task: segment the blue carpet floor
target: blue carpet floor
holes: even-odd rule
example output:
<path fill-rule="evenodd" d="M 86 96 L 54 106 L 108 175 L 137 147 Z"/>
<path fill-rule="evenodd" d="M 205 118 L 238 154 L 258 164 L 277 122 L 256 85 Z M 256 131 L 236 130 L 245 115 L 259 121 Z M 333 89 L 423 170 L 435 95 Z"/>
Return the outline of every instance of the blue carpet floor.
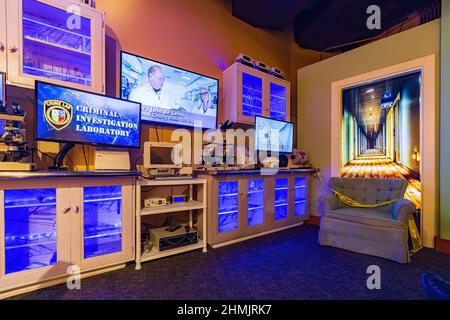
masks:
<path fill-rule="evenodd" d="M 81 290 L 69 291 L 64 284 L 18 297 L 24 299 L 204 299 L 404 299 L 427 299 L 421 287 L 421 274 L 425 271 L 434 272 L 450 280 L 450 256 L 428 249 L 424 249 L 414 256 L 410 265 L 404 265 L 378 258 L 318 245 L 317 240 L 318 228 L 313 226 L 303 226 L 218 249 L 210 249 L 206 254 L 196 251 L 143 264 L 142 271 L 135 271 L 133 263 L 122 270 L 82 280 Z M 381 290 L 369 290 L 366 286 L 367 276 L 366 271 L 369 265 L 378 265 L 381 269 Z"/>

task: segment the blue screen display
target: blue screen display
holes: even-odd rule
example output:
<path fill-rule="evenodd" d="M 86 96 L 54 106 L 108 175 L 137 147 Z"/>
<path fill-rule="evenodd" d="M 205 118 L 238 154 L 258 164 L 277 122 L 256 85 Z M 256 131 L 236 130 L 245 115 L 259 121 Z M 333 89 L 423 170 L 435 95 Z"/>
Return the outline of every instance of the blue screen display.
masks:
<path fill-rule="evenodd" d="M 177 126 L 199 127 L 209 129 L 216 129 L 216 124 L 218 105 L 218 80 L 161 63 L 122 52 L 121 67 L 121 99 L 140 102 L 142 106 L 142 120 L 152 122 Z"/>
<path fill-rule="evenodd" d="M 256 117 L 255 122 L 255 128 L 256 132 L 255 136 L 256 150 L 261 151 L 273 152 L 288 153 L 293 153 L 293 124 L 288 122 L 280 121 L 266 118 L 262 117 Z"/>
<path fill-rule="evenodd" d="M 36 139 L 61 142 L 85 143 L 118 147 L 140 147 L 140 117 L 141 105 L 137 103 L 62 87 L 36 81 L 36 103 L 37 107 L 36 118 Z"/>

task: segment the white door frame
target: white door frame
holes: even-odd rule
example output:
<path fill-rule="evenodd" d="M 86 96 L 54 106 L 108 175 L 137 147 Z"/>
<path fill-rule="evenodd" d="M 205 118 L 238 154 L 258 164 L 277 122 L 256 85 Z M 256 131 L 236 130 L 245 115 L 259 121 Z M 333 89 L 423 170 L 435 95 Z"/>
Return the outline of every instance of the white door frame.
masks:
<path fill-rule="evenodd" d="M 343 89 L 404 74 L 409 72 L 418 71 L 422 72 L 421 91 L 420 119 L 421 171 L 422 198 L 421 231 L 424 246 L 434 248 L 434 239 L 438 232 L 438 226 L 437 197 L 438 193 L 437 164 L 438 141 L 437 128 L 438 103 L 437 80 L 437 58 L 434 54 L 424 57 L 352 77 L 334 82 L 332 83 L 331 134 L 331 176 L 341 176 L 341 123 L 342 103 L 341 98 Z"/>

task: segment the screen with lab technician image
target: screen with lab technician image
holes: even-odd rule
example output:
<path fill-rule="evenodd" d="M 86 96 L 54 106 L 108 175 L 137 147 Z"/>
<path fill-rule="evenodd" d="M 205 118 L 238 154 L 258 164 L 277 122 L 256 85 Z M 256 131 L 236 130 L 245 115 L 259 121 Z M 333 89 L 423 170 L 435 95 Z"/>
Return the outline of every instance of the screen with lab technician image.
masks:
<path fill-rule="evenodd" d="M 261 151 L 285 153 L 293 153 L 293 136 L 294 132 L 292 123 L 282 121 L 274 120 L 267 118 L 257 116 L 255 119 L 255 135 L 256 147 L 257 151 Z"/>
<path fill-rule="evenodd" d="M 83 143 L 116 147 L 138 148 L 140 144 L 140 134 L 141 126 L 140 119 L 141 105 L 137 103 L 63 87 L 41 82 L 36 82 L 36 139 L 47 141 Z"/>
<path fill-rule="evenodd" d="M 199 127 L 207 129 L 215 129 L 217 125 L 218 95 L 218 80 L 208 77 L 124 52 L 121 53 L 121 95 L 122 99 L 138 102 L 142 104 L 142 121 L 146 121 L 168 125 L 188 127 Z"/>

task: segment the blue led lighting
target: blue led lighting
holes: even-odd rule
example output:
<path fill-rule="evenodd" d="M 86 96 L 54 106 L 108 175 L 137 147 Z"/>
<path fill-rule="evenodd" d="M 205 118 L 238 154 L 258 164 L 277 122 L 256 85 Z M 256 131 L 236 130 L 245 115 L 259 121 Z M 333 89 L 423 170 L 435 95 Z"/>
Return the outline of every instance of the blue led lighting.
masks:
<path fill-rule="evenodd" d="M 263 108 L 262 101 L 263 97 L 262 86 L 262 79 L 258 77 L 253 76 L 243 72 L 242 77 L 242 111 L 244 116 L 254 117 L 255 116 L 262 116 L 263 112 Z"/>
<path fill-rule="evenodd" d="M 288 180 L 287 178 L 280 178 L 275 180 L 275 219 L 276 221 L 286 219 L 288 216 Z"/>
<path fill-rule="evenodd" d="M 56 209 L 56 189 L 28 189 L 24 190 L 4 190 L 5 214 L 5 273 L 7 274 L 44 267 L 56 264 L 57 256 Z"/>
<path fill-rule="evenodd" d="M 259 225 L 264 223 L 264 180 L 249 180 L 248 183 L 248 225 L 251 226 Z"/>
<path fill-rule="evenodd" d="M 238 197 L 239 199 L 238 190 L 238 181 L 231 181 L 229 182 L 219 182 L 219 196 L 218 203 L 219 201 L 218 216 L 218 232 L 221 233 L 233 231 L 238 229 Z"/>
<path fill-rule="evenodd" d="M 120 186 L 108 186 L 104 187 L 84 187 L 84 194 L 84 258 L 90 258 L 103 255 L 110 254 L 122 251 L 122 190 Z"/>

